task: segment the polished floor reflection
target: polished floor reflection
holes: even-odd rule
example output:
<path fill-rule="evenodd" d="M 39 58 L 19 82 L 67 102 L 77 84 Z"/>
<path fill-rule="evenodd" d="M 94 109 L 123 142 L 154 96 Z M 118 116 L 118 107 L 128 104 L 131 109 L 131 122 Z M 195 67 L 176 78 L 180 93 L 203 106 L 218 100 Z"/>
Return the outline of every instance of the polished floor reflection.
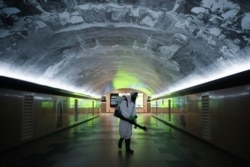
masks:
<path fill-rule="evenodd" d="M 112 114 L 101 114 L 100 117 L 94 119 L 88 122 L 50 136 L 4 153 L 1 157 L 1 167 L 16 167 L 20 166 L 35 167 L 72 167 L 95 166 L 101 166 L 116 167 L 120 166 L 147 167 L 157 166 L 172 167 L 215 167 L 219 166 L 232 167 L 241 167 L 250 166 L 247 163 L 225 152 L 193 138 L 175 129 L 164 124 L 149 114 L 139 114 L 138 123 L 147 126 L 148 130 L 147 133 L 140 129 L 133 129 L 133 135 L 131 143 L 131 148 L 135 150 L 134 154 L 126 154 L 124 146 L 121 150 L 118 149 L 117 144 L 119 136 L 118 133 L 118 126 L 119 120 L 115 118 Z"/>

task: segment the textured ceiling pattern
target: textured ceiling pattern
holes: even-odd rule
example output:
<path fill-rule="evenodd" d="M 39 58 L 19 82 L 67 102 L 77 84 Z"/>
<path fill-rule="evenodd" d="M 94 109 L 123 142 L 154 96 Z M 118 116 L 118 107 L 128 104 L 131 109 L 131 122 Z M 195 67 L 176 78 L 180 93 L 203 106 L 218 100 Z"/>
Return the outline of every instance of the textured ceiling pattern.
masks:
<path fill-rule="evenodd" d="M 156 95 L 173 90 L 184 83 L 196 84 L 208 81 L 210 75 L 220 77 L 241 71 L 249 69 L 250 65 L 250 3 L 246 0 L 151 0 L 112 0 L 108 1 L 102 0 L 97 1 L 81 0 L 38 0 L 8 1 L 0 0 L 0 75 L 4 75 L 61 88 L 70 89 L 87 94 L 100 96 L 111 90 L 122 88 L 131 88 L 140 90 L 150 95 Z M 230 73 L 224 73 L 227 69 Z"/>

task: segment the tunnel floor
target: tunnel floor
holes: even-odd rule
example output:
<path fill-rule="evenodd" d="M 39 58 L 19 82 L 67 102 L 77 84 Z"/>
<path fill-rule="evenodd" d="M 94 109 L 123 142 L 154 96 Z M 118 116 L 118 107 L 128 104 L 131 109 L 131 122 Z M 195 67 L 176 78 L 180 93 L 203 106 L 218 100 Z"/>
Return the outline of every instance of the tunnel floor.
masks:
<path fill-rule="evenodd" d="M 101 166 L 116 167 L 121 166 L 132 167 L 150 167 L 154 166 L 175 167 L 212 167 L 210 166 L 243 167 L 250 165 L 236 157 L 210 145 L 194 138 L 163 123 L 155 118 L 150 114 L 139 114 L 138 123 L 147 126 L 148 130 L 147 133 L 140 129 L 133 129 L 133 135 L 131 141 L 131 147 L 134 151 L 134 154 L 129 154 L 125 152 L 125 143 L 123 143 L 123 148 L 119 150 L 117 144 L 119 138 L 118 129 L 119 120 L 111 114 L 101 114 L 101 116 L 87 122 L 41 139 L 25 145 L 8 151 L 1 155 L 1 162 L 0 166 L 4 167 L 15 166 L 36 167 L 40 166 L 45 167 L 72 167 L 95 166 Z"/>

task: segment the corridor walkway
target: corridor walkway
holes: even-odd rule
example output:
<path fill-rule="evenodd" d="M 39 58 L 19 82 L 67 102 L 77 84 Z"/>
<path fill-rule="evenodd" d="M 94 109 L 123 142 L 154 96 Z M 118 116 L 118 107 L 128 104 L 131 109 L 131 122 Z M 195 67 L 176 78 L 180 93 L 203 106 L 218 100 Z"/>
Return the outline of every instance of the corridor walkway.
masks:
<path fill-rule="evenodd" d="M 131 146 L 135 153 L 131 155 L 125 153 L 124 144 L 121 150 L 117 149 L 118 133 L 118 124 L 119 120 L 115 118 L 112 114 L 101 114 L 100 117 L 94 119 L 88 122 L 55 134 L 10 151 L 1 156 L 1 167 L 17 167 L 21 166 L 34 167 L 116 167 L 120 166 L 133 167 L 204 167 L 243 167 L 248 166 L 246 163 L 226 153 L 207 144 L 193 138 L 186 134 L 164 124 L 160 121 L 156 119 L 149 114 L 139 114 L 138 123 L 148 127 L 147 133 L 140 129 L 133 129 L 133 137 L 131 142 Z"/>

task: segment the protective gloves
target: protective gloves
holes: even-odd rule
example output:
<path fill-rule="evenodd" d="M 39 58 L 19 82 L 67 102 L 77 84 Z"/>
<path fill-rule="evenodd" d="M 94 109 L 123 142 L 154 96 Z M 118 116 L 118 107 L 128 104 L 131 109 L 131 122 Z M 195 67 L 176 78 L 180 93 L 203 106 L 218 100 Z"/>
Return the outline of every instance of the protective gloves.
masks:
<path fill-rule="evenodd" d="M 132 115 L 128 118 L 135 123 L 138 121 L 135 119 L 137 119 L 137 115 L 133 116 Z M 135 124 L 134 128 L 136 129 L 137 127 Z"/>
<path fill-rule="evenodd" d="M 132 121 L 135 121 L 137 117 L 132 115 L 128 118 Z"/>

